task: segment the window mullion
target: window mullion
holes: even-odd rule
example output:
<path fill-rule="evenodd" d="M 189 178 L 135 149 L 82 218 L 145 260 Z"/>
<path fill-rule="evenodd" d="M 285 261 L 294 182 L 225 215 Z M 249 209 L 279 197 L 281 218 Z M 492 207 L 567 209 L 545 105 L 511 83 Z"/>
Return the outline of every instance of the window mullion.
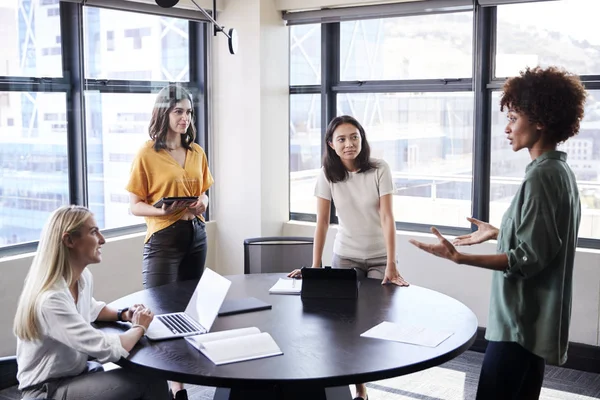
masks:
<path fill-rule="evenodd" d="M 87 205 L 88 201 L 86 149 L 84 100 L 83 35 L 83 5 L 75 3 L 61 2 L 60 7 L 62 57 L 64 76 L 70 83 L 70 88 L 67 92 L 67 129 L 69 186 L 70 204 Z"/>
<path fill-rule="evenodd" d="M 474 142 L 472 206 L 472 217 L 485 221 L 489 221 L 490 193 L 491 138 L 491 91 L 486 87 L 493 76 L 494 41 L 493 34 L 495 30 L 495 8 L 487 8 L 475 6 L 474 29 L 475 45 L 474 54 L 475 59 L 474 76 Z"/>

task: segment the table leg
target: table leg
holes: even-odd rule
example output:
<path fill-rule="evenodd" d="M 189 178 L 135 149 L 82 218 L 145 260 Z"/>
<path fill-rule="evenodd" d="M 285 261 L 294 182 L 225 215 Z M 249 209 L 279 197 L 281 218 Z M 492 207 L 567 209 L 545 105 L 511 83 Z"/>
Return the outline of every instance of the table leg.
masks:
<path fill-rule="evenodd" d="M 296 387 L 287 387 L 275 386 L 274 388 L 261 390 L 257 389 L 242 389 L 216 388 L 213 400 L 253 400 L 257 399 L 266 400 L 304 400 L 308 399 L 315 400 L 350 400 L 352 396 L 348 386 L 321 388 L 311 388 L 303 389 Z"/>

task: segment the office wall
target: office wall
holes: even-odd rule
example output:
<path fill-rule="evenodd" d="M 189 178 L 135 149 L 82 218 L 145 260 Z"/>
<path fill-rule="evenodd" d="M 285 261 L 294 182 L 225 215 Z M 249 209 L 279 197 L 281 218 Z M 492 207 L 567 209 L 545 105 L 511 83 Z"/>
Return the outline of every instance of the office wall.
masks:
<path fill-rule="evenodd" d="M 487 323 L 487 315 L 489 304 L 490 288 L 492 272 L 483 269 L 462 265 L 457 265 L 449 261 L 441 259 L 421 251 L 408 242 L 410 238 L 433 244 L 437 240 L 430 234 L 398 231 L 396 235 L 397 253 L 399 257 L 399 267 L 403 277 L 413 284 L 429 288 L 448 295 L 464 303 L 476 314 L 480 326 L 485 327 Z M 600 336 L 600 250 L 578 249 L 575 261 L 572 317 L 570 335 L 570 341 L 598 346 Z M 287 236 L 312 236 L 314 232 L 314 224 L 292 221 L 284 224 L 283 234 Z M 324 265 L 330 265 L 332 255 L 333 241 L 338 228 L 332 226 L 328 232 L 323 259 Z M 465 247 L 462 251 L 480 254 L 495 254 L 495 241 L 471 247 Z"/>
<path fill-rule="evenodd" d="M 219 266 L 227 273 L 241 273 L 243 269 L 243 239 L 251 237 L 280 235 L 283 221 L 288 219 L 288 146 L 289 100 L 288 62 L 289 31 L 282 20 L 280 12 L 275 9 L 275 0 L 246 0 L 242 1 L 230 1 L 219 15 L 219 23 L 237 29 L 239 33 L 239 54 L 229 55 L 225 36 L 219 34 L 212 42 L 213 63 L 212 67 L 213 85 L 213 152 L 212 167 L 216 183 L 214 207 L 211 217 L 218 221 L 216 257 Z"/>
<path fill-rule="evenodd" d="M 96 299 L 109 302 L 128 294 L 143 289 L 141 271 L 143 240 L 146 232 L 108 239 L 102 249 L 103 259 L 102 263 L 89 266 L 95 278 L 94 295 Z M 2 307 L 0 311 L 0 357 L 14 355 L 16 342 L 12 332 L 12 325 L 17 303 L 24 281 L 34 254 L 26 254 L 19 256 L 0 258 L 0 303 Z M 216 225 L 213 221 L 206 224 L 208 240 L 207 266 L 220 272 L 215 266 L 215 237 Z"/>

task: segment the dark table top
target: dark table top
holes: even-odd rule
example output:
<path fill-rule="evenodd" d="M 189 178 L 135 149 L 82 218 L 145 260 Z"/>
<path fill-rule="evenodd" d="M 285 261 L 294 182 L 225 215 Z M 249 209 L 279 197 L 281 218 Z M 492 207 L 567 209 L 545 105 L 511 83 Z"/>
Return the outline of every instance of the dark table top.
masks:
<path fill-rule="evenodd" d="M 226 276 L 232 283 L 227 298 L 255 297 L 273 305 L 272 309 L 217 318 L 211 330 L 216 331 L 255 326 L 271 335 L 284 353 L 280 356 L 216 366 L 183 339 L 152 342 L 144 337 L 131 352 L 129 358 L 119 361 L 120 365 L 175 381 L 219 387 L 258 387 L 276 384 L 294 385 L 337 386 L 383 379 L 411 373 L 444 363 L 468 349 L 475 339 L 477 320 L 473 312 L 459 301 L 437 292 L 413 285 L 404 288 L 388 285 L 382 286 L 380 280 L 366 279 L 361 282 L 358 300 L 314 300 L 308 303 L 296 295 L 269 295 L 268 290 L 283 274 L 255 274 L 249 275 Z M 156 313 L 183 311 L 196 285 L 196 281 L 184 281 L 134 293 L 110 304 L 116 307 L 123 307 L 142 302 Z M 435 348 L 425 347 L 391 341 L 360 337 L 362 333 L 384 321 L 454 331 L 453 335 Z M 129 324 L 100 324 L 101 329 L 108 332 L 122 332 Z"/>

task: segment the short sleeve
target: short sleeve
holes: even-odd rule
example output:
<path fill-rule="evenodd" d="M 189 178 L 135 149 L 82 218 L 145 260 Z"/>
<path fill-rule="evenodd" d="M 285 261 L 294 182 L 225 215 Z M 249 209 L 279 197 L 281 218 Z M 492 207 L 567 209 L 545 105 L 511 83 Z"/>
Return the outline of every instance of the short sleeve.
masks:
<path fill-rule="evenodd" d="M 144 159 L 143 155 L 145 152 L 143 147 L 138 153 L 134 159 L 131 166 L 130 175 L 128 183 L 125 188 L 129 192 L 143 199 L 147 198 L 149 193 L 148 184 L 147 172 L 144 163 Z"/>
<path fill-rule="evenodd" d="M 392 194 L 395 192 L 394 185 L 390 169 L 388 164 L 383 160 L 378 160 L 377 174 L 379 194 L 379 198 L 385 195 Z"/>
<path fill-rule="evenodd" d="M 322 168 L 317 176 L 317 180 L 314 193 L 315 196 L 327 200 L 331 201 L 332 197 L 330 182 L 327 179 L 324 172 L 324 169 Z"/>
<path fill-rule="evenodd" d="M 201 191 L 202 193 L 209 189 L 214 183 L 214 180 L 209 168 L 208 163 L 208 161 L 205 152 L 201 149 L 200 148 L 201 154 L 201 160 L 202 178 L 203 182 L 202 183 L 202 189 Z"/>

